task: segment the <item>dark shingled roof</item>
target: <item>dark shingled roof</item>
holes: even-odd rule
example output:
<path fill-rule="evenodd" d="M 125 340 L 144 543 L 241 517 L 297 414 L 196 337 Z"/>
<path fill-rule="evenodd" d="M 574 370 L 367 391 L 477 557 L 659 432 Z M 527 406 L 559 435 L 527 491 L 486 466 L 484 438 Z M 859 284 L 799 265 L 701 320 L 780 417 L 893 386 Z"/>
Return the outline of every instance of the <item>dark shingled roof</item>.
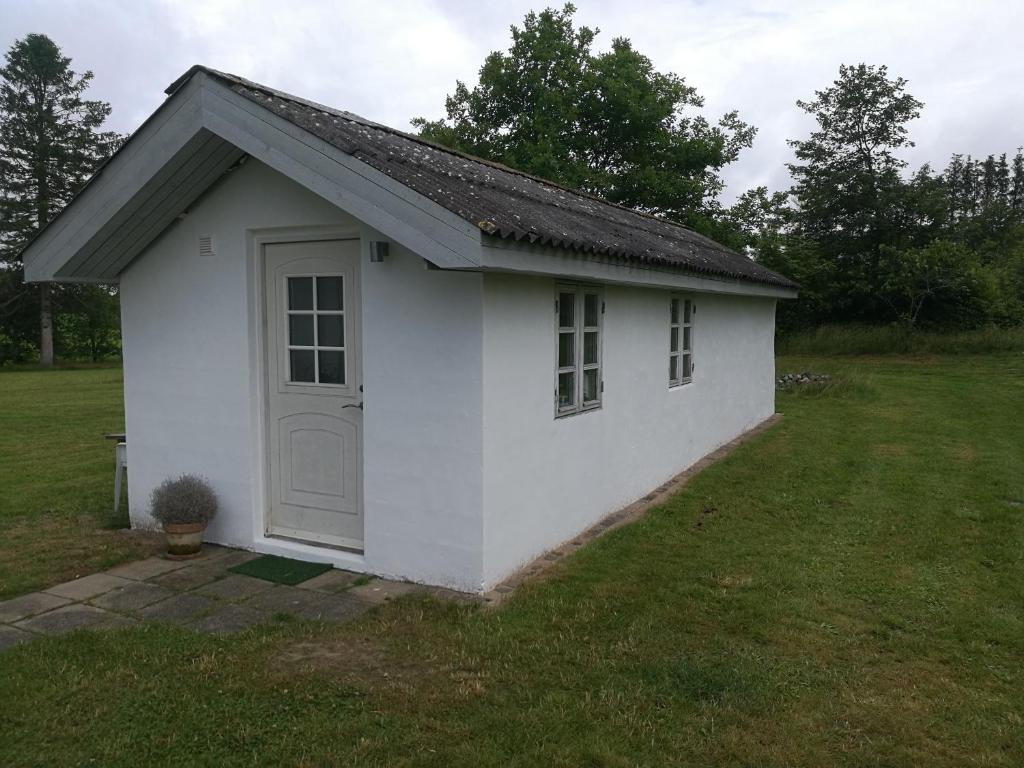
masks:
<path fill-rule="evenodd" d="M 618 257 L 659 267 L 673 267 L 700 275 L 722 277 L 794 289 L 796 283 L 679 224 L 645 214 L 558 185 L 493 162 L 470 156 L 348 113 L 318 104 L 232 75 L 195 66 L 167 89 L 172 94 L 199 70 L 225 83 L 230 89 L 421 194 L 482 230 L 487 237 L 520 241 Z"/>

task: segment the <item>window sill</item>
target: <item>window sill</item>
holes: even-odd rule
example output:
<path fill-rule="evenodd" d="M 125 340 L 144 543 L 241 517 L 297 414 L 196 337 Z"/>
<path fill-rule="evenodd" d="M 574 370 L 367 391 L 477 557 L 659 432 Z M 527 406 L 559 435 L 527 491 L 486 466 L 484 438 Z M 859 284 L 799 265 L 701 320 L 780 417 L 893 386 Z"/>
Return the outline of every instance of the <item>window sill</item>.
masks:
<path fill-rule="evenodd" d="M 669 390 L 677 390 L 682 389 L 689 385 L 693 383 L 693 378 L 690 378 L 677 383 L 669 384 Z"/>
<path fill-rule="evenodd" d="M 582 407 L 576 410 L 560 412 L 556 412 L 555 419 L 557 420 L 580 415 L 591 412 L 602 410 L 602 404 L 599 403 L 591 405 Z"/>

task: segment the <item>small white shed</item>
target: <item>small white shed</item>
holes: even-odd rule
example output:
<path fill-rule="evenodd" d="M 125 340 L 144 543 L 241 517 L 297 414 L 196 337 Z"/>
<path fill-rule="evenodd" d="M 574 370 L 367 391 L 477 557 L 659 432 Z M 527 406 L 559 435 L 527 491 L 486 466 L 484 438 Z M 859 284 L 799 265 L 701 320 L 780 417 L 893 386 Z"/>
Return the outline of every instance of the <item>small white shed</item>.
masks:
<path fill-rule="evenodd" d="M 195 66 L 168 89 L 168 99 L 24 252 L 27 279 L 120 283 L 132 525 L 149 528 L 148 495 L 167 476 L 191 471 L 209 477 L 223 505 L 207 536 L 215 542 L 469 591 L 485 590 L 525 563 L 637 498 L 774 413 L 773 335 L 776 300 L 797 295 L 794 283 L 681 226 L 641 214 L 231 75 Z"/>

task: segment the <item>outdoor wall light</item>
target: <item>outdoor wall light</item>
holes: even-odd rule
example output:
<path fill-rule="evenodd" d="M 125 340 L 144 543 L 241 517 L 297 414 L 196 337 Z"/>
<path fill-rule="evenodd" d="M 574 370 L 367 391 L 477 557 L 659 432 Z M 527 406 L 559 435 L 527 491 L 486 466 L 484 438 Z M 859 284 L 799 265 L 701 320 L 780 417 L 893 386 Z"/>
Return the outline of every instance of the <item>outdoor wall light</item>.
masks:
<path fill-rule="evenodd" d="M 386 241 L 369 241 L 370 255 L 370 262 L 378 263 L 386 261 L 389 251 L 389 243 Z"/>

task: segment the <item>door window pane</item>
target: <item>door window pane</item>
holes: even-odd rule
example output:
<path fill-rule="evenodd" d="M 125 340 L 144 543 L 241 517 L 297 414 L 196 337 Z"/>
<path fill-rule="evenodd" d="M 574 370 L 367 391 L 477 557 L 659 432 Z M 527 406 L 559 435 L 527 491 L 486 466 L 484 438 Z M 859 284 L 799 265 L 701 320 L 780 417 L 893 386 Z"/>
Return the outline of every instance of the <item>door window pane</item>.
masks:
<path fill-rule="evenodd" d="M 598 360 L 598 331 L 591 331 L 584 334 L 584 365 L 597 364 Z"/>
<path fill-rule="evenodd" d="M 679 327 L 672 327 L 670 333 L 670 351 L 674 352 L 678 351 L 679 335 Z"/>
<path fill-rule="evenodd" d="M 684 323 L 691 323 L 692 309 L 692 302 L 689 300 L 685 300 L 684 305 Z"/>
<path fill-rule="evenodd" d="M 558 402 L 560 408 L 569 407 L 575 405 L 575 374 L 571 372 L 558 374 Z"/>
<path fill-rule="evenodd" d="M 575 323 L 574 319 L 575 299 L 575 294 L 571 293 L 559 293 L 559 326 L 563 328 L 575 328 Z"/>
<path fill-rule="evenodd" d="M 683 378 L 687 379 L 691 377 L 692 371 L 691 356 L 687 354 L 683 356 Z"/>
<path fill-rule="evenodd" d="M 317 315 L 318 346 L 323 347 L 344 347 L 343 315 Z"/>
<path fill-rule="evenodd" d="M 295 346 L 313 346 L 314 342 L 313 325 L 313 315 L 289 315 L 289 344 Z"/>
<path fill-rule="evenodd" d="M 314 352 L 311 350 L 289 350 L 290 368 L 290 381 L 295 382 L 315 382 Z"/>
<path fill-rule="evenodd" d="M 335 311 L 343 309 L 343 278 L 339 276 L 333 276 L 329 277 L 318 277 L 316 281 L 317 291 L 317 309 L 322 310 Z"/>
<path fill-rule="evenodd" d="M 572 367 L 575 363 L 575 334 L 571 332 L 559 334 L 559 342 L 558 363 L 559 367 Z"/>
<path fill-rule="evenodd" d="M 678 364 L 679 360 L 677 355 L 671 355 L 670 358 L 670 382 L 677 382 L 679 377 L 678 374 Z"/>
<path fill-rule="evenodd" d="M 598 369 L 590 369 L 583 372 L 583 399 L 584 403 L 595 401 L 598 399 L 599 389 Z"/>
<path fill-rule="evenodd" d="M 692 351 L 691 341 L 691 337 L 692 329 L 689 327 L 685 327 L 684 332 L 683 349 L 686 351 Z"/>
<path fill-rule="evenodd" d="M 671 299 L 671 324 L 679 324 L 679 299 Z"/>
<path fill-rule="evenodd" d="M 288 277 L 288 308 L 292 310 L 313 310 L 313 277 Z"/>
<path fill-rule="evenodd" d="M 345 384 L 345 353 L 342 351 L 326 351 L 322 350 L 318 352 L 319 358 L 319 383 L 334 384 Z"/>
<path fill-rule="evenodd" d="M 599 322 L 599 297 L 595 294 L 584 294 L 584 325 L 587 327 L 596 327 Z"/>

